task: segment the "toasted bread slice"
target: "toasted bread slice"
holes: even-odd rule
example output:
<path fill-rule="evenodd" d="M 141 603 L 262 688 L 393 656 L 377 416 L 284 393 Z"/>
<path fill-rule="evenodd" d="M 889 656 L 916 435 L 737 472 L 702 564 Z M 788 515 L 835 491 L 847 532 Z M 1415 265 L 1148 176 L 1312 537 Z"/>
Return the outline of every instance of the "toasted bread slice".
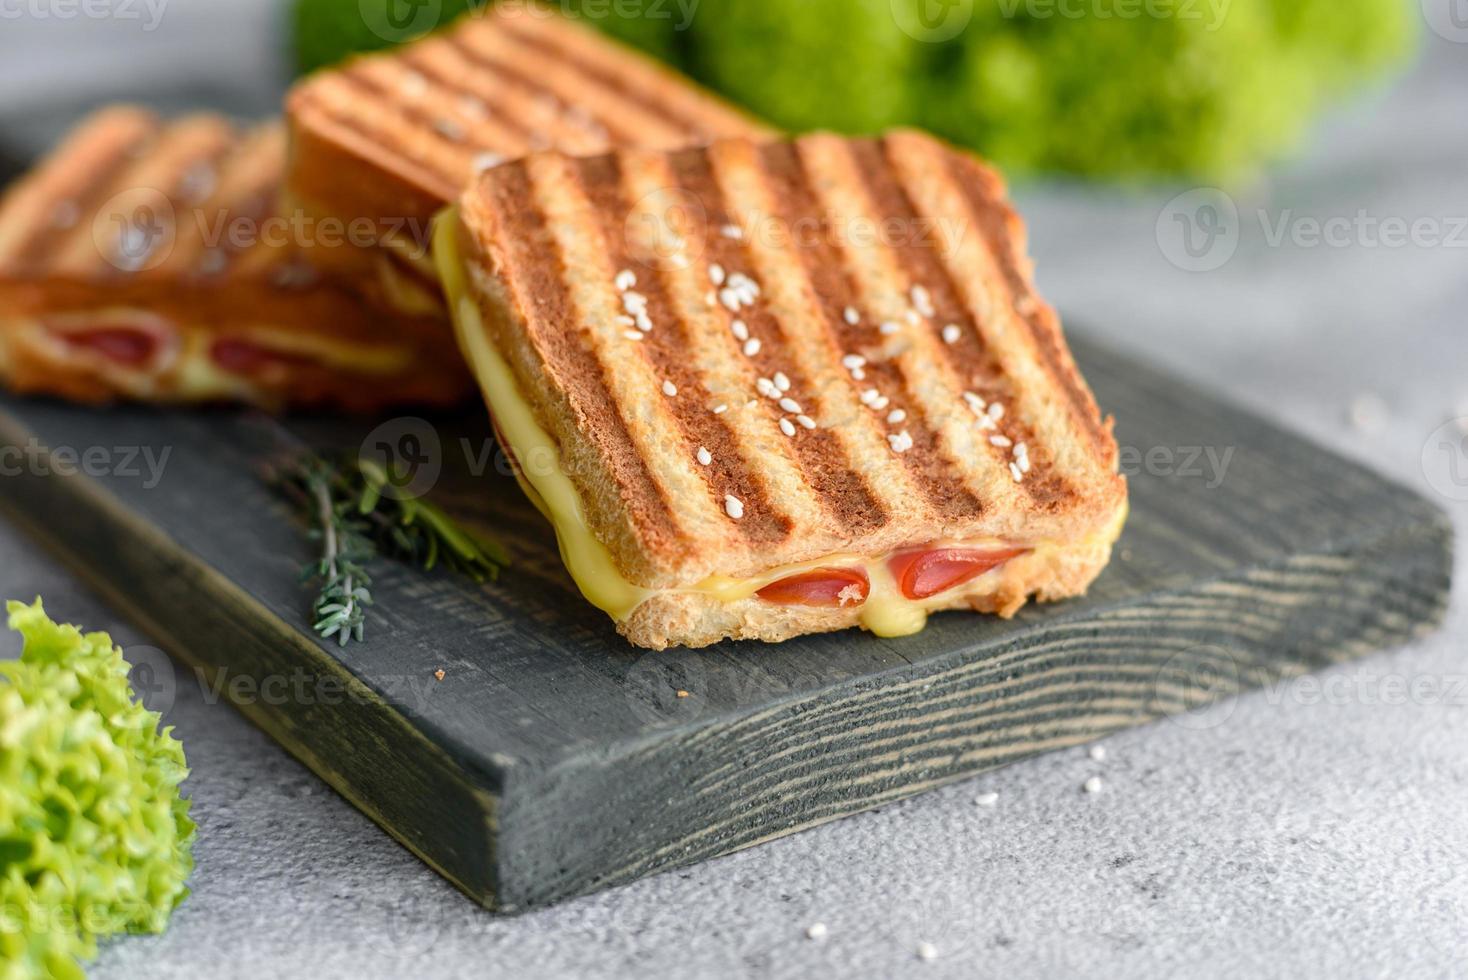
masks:
<path fill-rule="evenodd" d="M 389 53 L 359 57 L 342 66 L 313 75 L 296 86 L 286 101 L 293 139 L 287 184 L 293 203 L 317 219 L 371 223 L 383 250 L 334 251 L 332 260 L 350 263 L 347 274 L 375 277 L 383 297 L 413 312 L 443 309 L 432 265 L 420 259 L 432 217 L 468 186 L 479 171 L 532 151 L 553 148 L 580 154 L 599 153 L 618 145 L 668 149 L 704 143 L 716 137 L 765 135 L 770 131 L 673 71 L 545 6 L 521 2 L 500 4 L 461 19 L 452 28 Z"/>
<path fill-rule="evenodd" d="M 238 401 L 271 407 L 332 405 L 366 412 L 392 403 L 454 403 L 473 390 L 460 359 L 417 339 L 425 327 L 365 301 L 358 290 L 319 274 L 307 258 L 346 244 L 322 236 L 277 208 L 286 137 L 278 122 L 242 134 L 220 117 L 204 114 L 166 123 L 141 108 L 116 107 L 91 116 L 50 156 L 0 198 L 0 377 L 14 390 L 95 402 L 124 398 L 164 403 Z"/>
<path fill-rule="evenodd" d="M 483 174 L 439 230 L 435 250 L 463 346 L 529 493 L 555 524 L 570 571 L 590 600 L 613 615 L 629 640 L 642 646 L 702 645 L 728 637 L 772 640 L 859 624 L 887 636 L 914 631 L 933 610 L 969 608 L 1010 616 L 1032 595 L 1048 601 L 1082 593 L 1106 563 L 1125 516 L 1127 493 L 1112 432 L 1072 361 L 1054 312 L 1034 294 L 1021 225 L 996 174 L 976 160 L 924 134 L 898 131 L 878 140 L 813 135 L 786 142 L 720 141 L 706 148 L 667 153 L 631 150 L 587 159 L 542 152 Z"/>

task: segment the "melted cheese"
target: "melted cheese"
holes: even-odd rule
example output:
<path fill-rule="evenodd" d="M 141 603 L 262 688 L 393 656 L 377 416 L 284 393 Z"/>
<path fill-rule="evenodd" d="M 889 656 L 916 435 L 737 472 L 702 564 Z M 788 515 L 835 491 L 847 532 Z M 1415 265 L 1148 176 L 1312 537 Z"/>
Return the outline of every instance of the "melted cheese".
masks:
<path fill-rule="evenodd" d="M 825 567 L 864 568 L 869 581 L 869 594 L 859 613 L 859 625 L 881 637 L 898 637 L 922 631 L 930 611 L 952 603 L 953 590 L 919 601 L 903 596 L 887 565 L 888 555 L 877 557 L 838 553 L 807 562 L 781 565 L 754 576 L 737 578 L 715 575 L 691 587 L 667 590 L 648 589 L 631 582 L 621 573 L 606 546 L 595 536 L 586 521 L 579 493 L 561 466 L 559 447 L 539 424 L 528 401 L 521 394 L 510 365 L 489 340 L 478 307 L 468 288 L 466 271 L 458 251 L 456 209 L 450 207 L 436 219 L 433 249 L 462 351 L 473 370 L 508 449 L 517 460 L 536 459 L 536 467 L 514 466 L 515 476 L 530 499 L 553 526 L 565 566 L 587 600 L 620 622 L 647 599 L 664 594 L 702 594 L 726 603 L 747 600 L 767 586 L 789 576 Z M 961 596 L 984 596 L 1000 591 L 1008 580 L 1034 569 L 1033 563 L 1054 561 L 1067 548 L 1056 543 L 1041 543 L 1029 552 L 964 584 Z M 1075 549 L 1091 548 L 1113 539 L 1126 515 L 1122 512 L 1115 527 L 1069 547 Z M 992 541 L 936 543 L 934 547 L 1005 548 L 1011 545 Z"/>
<path fill-rule="evenodd" d="M 539 425 L 527 401 L 521 396 L 510 366 L 489 341 L 477 307 L 467 288 L 464 269 L 457 253 L 457 213 L 451 209 L 436 220 L 434 248 L 462 352 L 476 376 L 496 423 L 517 460 L 536 459 L 536 467 L 514 466 L 517 478 L 529 497 L 554 526 L 564 564 L 588 601 L 620 621 L 654 593 L 628 582 L 617 568 L 608 549 L 591 532 L 585 520 L 579 495 L 562 469 L 558 447 Z"/>

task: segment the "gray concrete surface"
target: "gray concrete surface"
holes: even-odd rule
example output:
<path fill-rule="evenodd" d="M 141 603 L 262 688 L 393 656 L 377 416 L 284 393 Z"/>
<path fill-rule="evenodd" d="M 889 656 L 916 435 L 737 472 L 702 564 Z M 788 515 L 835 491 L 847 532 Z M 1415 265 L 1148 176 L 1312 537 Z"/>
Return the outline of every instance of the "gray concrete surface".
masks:
<path fill-rule="evenodd" d="M 92 972 L 97 978 L 225 976 L 400 977 L 647 977 L 1460 976 L 1468 974 L 1468 616 L 1459 587 L 1445 632 L 1430 641 L 1107 740 L 1102 762 L 1079 750 L 1058 753 L 730 857 L 515 919 L 480 913 L 238 715 L 191 683 L 179 684 L 168 715 L 188 747 L 199 837 L 194 891 L 165 936 L 109 942 Z M 1468 412 L 1468 165 L 1468 46 L 1434 40 L 1420 66 L 1392 90 L 1329 121 L 1310 155 L 1236 196 L 1238 253 L 1212 272 L 1185 272 L 1169 261 L 1170 192 L 1125 196 L 1072 188 L 1020 188 L 1045 288 L 1086 329 L 1143 352 L 1437 496 L 1468 529 L 1468 449 L 1445 449 L 1443 423 Z M 115 631 L 141 657 L 146 640 L 5 525 L 0 525 L 0 593 L 45 596 L 54 615 Z M 1401 218 L 1448 241 L 1374 248 L 1357 211 L 1372 219 Z M 1343 247 L 1309 244 L 1308 216 L 1354 223 Z M 1301 240 L 1270 241 L 1281 217 Z M 1080 787 L 1096 774 L 1105 790 L 1089 796 Z M 804 937 L 817 921 L 829 929 L 821 942 Z M 925 941 L 939 954 L 927 963 L 914 955 Z"/>

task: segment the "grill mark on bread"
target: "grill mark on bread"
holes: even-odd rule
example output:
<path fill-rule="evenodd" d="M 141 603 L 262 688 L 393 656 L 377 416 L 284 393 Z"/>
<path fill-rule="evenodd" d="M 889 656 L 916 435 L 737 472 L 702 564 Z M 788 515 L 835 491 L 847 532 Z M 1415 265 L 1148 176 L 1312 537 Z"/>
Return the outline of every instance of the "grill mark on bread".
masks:
<path fill-rule="evenodd" d="M 276 198 L 280 182 L 284 148 L 278 133 L 265 129 L 246 139 L 231 131 L 208 161 L 198 160 L 183 167 L 167 195 L 180 218 L 187 212 L 191 220 L 178 220 L 172 251 L 161 264 L 138 273 L 139 278 L 164 279 L 208 274 L 198 266 L 206 255 L 217 254 L 226 262 L 232 256 L 270 247 L 263 241 L 263 223 L 276 213 Z M 183 181 L 193 166 L 207 162 L 213 185 L 205 197 L 191 202 L 183 201 Z M 245 227 L 252 238 L 242 247 L 235 243 L 230 230 L 237 225 Z M 211 247 L 207 238 L 212 235 L 220 236 Z"/>
<path fill-rule="evenodd" d="M 911 234 L 903 245 L 891 248 L 910 281 L 927 289 L 935 315 L 926 318 L 937 332 L 950 323 L 961 327 L 956 342 L 941 344 L 945 356 L 967 388 L 990 403 L 997 402 L 1013 409 L 1015 403 L 1013 381 L 983 344 L 979 324 L 960 299 L 953 272 L 936 237 L 928 244 L 917 242 Z M 890 142 L 884 137 L 879 140 L 869 139 L 852 140 L 851 151 L 867 190 L 879 213 L 887 218 L 896 217 L 913 233 L 927 221 L 916 205 L 890 155 Z M 1047 455 L 1034 429 L 1011 411 L 999 424 L 999 430 L 1016 445 L 1027 445 L 1033 452 L 1034 466 L 1023 482 L 1024 491 L 1039 505 L 1046 505 L 1076 493 L 1047 462 Z M 985 439 L 985 447 L 1005 468 L 1014 457 L 1010 448 L 994 446 Z"/>
<path fill-rule="evenodd" d="M 465 60 L 485 70 L 490 71 L 507 79 L 517 88 L 522 90 L 526 99 L 546 98 L 555 99 L 558 105 L 563 101 L 560 96 L 514 66 L 474 48 L 468 40 L 457 33 L 444 38 Z M 607 131 L 610 141 L 615 144 L 634 145 L 638 142 L 638 134 L 627 128 L 618 120 L 613 118 L 595 117 L 593 121 Z M 578 72 L 586 72 L 582 66 L 574 66 Z M 543 141 L 546 146 L 552 145 L 553 141 L 547 139 Z"/>
<path fill-rule="evenodd" d="M 667 546 L 683 536 L 659 481 L 653 477 L 612 396 L 605 366 L 582 343 L 574 309 L 564 282 L 564 257 L 549 229 L 524 160 L 497 167 L 479 186 L 490 190 L 496 220 L 503 226 L 504 275 L 523 304 L 526 337 L 545 364 L 548 375 L 554 375 L 588 439 L 600 445 L 599 453 L 615 482 L 631 496 L 630 505 L 642 529 L 651 532 Z"/>
<path fill-rule="evenodd" d="M 391 86 L 369 74 L 364 65 L 356 65 L 343 70 L 338 77 L 365 93 L 365 102 L 379 113 L 388 107 L 419 130 L 419 136 L 431 134 L 440 155 L 446 154 L 457 162 L 467 159 L 473 152 L 495 149 L 468 139 L 453 141 L 443 138 L 438 127 L 438 117 L 416 104 L 396 98 Z M 459 168 L 450 169 L 443 166 L 442 158 L 435 160 L 415 160 L 419 165 L 430 168 L 447 184 L 453 184 L 463 176 Z M 363 135 L 379 138 L 364 127 L 359 116 L 338 114 L 337 119 Z M 399 144 L 400 152 L 405 149 Z"/>
<path fill-rule="evenodd" d="M 353 143 L 369 143 L 393 160 L 373 173 L 385 171 L 403 179 L 446 201 L 462 186 L 444 175 L 453 168 L 435 156 L 455 149 L 434 140 L 435 159 L 411 148 L 410 139 L 426 137 L 427 131 L 398 124 L 405 121 L 395 105 L 378 103 L 379 113 L 373 118 L 363 118 L 356 107 L 365 99 L 376 102 L 376 95 L 339 72 L 321 78 L 309 87 L 297 90 L 293 95 L 292 114 L 298 126 L 340 146 L 343 134 Z M 355 207 L 349 213 L 365 217 L 363 207 Z"/>
<path fill-rule="evenodd" d="M 575 164 L 581 188 L 593 207 L 611 263 L 616 270 L 632 269 L 638 278 L 634 290 L 647 298 L 647 312 L 655 327 L 641 342 L 631 342 L 659 378 L 673 382 L 678 393 L 665 404 L 683 432 L 686 452 L 692 458 L 700 447 L 707 449 L 712 461 L 704 467 L 714 506 L 722 511 L 726 495 L 732 494 L 745 505 L 745 517 L 735 523 L 737 530 L 753 544 L 783 542 L 791 532 L 792 520 L 776 508 L 756 467 L 749 467 L 728 424 L 708 408 L 709 395 L 697 367 L 676 346 L 692 347 L 696 342 L 671 301 L 661 271 L 630 256 L 620 216 L 630 213 L 633 204 L 624 193 L 621 159 L 614 154 L 576 160 Z M 676 343 L 673 347 L 664 339 L 675 333 Z"/>
<path fill-rule="evenodd" d="M 1073 417 L 1084 430 L 1095 452 L 1105 457 L 1111 451 L 1111 439 L 1101 420 L 1099 410 L 1092 396 L 1084 389 L 1067 353 L 1053 313 L 1035 294 L 1019 265 L 1015 252 L 1010 225 L 1018 223 L 1018 218 L 1005 200 L 992 189 L 999 179 L 984 172 L 979 164 L 956 153 L 949 153 L 946 166 L 949 174 L 968 203 L 970 218 L 983 234 L 988 247 L 1004 277 L 1008 304 L 1033 338 L 1047 372 L 1066 395 Z M 1023 306 L 1033 306 L 1027 313 Z"/>
<path fill-rule="evenodd" d="M 856 325 L 845 322 L 845 309 L 862 307 L 839 248 L 832 244 L 830 215 L 821 208 L 812 189 L 813 176 L 793 144 L 783 141 L 762 147 L 762 162 L 787 228 L 818 228 L 813 246 L 798 247 L 806 274 L 822 304 L 822 313 L 828 330 L 844 353 L 861 355 L 879 349 L 884 342 L 875 319 L 867 314 Z M 897 455 L 931 505 L 945 519 L 971 519 L 983 514 L 983 504 L 953 473 L 939 451 L 936 436 L 923 419 L 899 366 L 885 359 L 871 357 L 863 367 L 864 377 L 859 381 L 849 371 L 846 378 L 856 393 L 874 387 L 890 399 L 890 406 L 876 414 L 887 432 L 908 431 L 913 439 L 913 448 Z M 886 416 L 895 409 L 907 413 L 904 421 L 896 428 L 885 423 Z"/>
<path fill-rule="evenodd" d="M 888 514 L 863 477 L 852 469 L 842 444 L 829 429 L 798 427 L 791 438 L 799 467 L 827 513 L 837 521 L 842 534 L 859 534 L 873 531 L 887 524 Z M 730 209 L 714 173 L 707 150 L 689 150 L 670 154 L 667 159 L 682 191 L 701 203 L 706 211 L 704 260 L 724 266 L 728 273 L 748 272 L 754 267 L 747 243 L 726 237 L 719 230 L 730 221 Z M 762 340 L 759 351 L 746 357 L 755 364 L 759 377 L 772 378 L 779 372 L 789 377 L 791 392 L 806 400 L 804 415 L 815 415 L 814 405 L 822 399 L 789 352 L 790 342 L 783 325 L 761 301 L 734 314 L 748 325 L 751 336 Z M 762 404 L 771 404 L 769 398 L 758 396 Z"/>
<path fill-rule="evenodd" d="M 862 306 L 840 249 L 832 244 L 830 215 L 822 210 L 811 187 L 814 177 L 793 144 L 784 142 L 769 145 L 764 149 L 765 168 L 783 178 L 778 196 L 789 228 L 817 225 L 820 230 L 814 249 L 800 249 L 811 282 L 823 304 L 826 321 L 843 351 L 863 356 L 882 347 L 884 341 L 875 318 L 865 314 L 857 324 L 846 323 L 845 310 Z M 848 372 L 848 381 L 857 393 L 875 386 L 892 403 L 877 415 L 888 432 L 908 431 L 914 446 L 898 456 L 932 506 L 943 518 L 972 519 L 984 513 L 983 504 L 953 472 L 940 452 L 937 439 L 910 393 L 902 368 L 885 358 L 870 357 L 862 368 L 864 376 L 860 381 Z M 884 420 L 892 410 L 907 413 L 901 425 L 891 426 Z"/>
<path fill-rule="evenodd" d="M 527 30 L 522 19 L 502 15 L 498 20 L 498 25 L 503 33 L 512 37 L 521 44 L 543 54 L 556 61 L 570 65 L 602 90 L 613 93 L 651 115 L 665 121 L 673 127 L 688 132 L 691 141 L 707 139 L 711 136 L 706 119 L 682 112 L 651 92 L 633 85 L 629 71 L 618 73 L 609 71 L 576 57 L 575 53 L 543 31 Z M 566 24 L 564 30 L 581 30 L 579 25 Z M 603 120 L 602 125 L 610 125 Z"/>
<path fill-rule="evenodd" d="M 117 193 L 118 180 L 129 170 L 131 161 L 160 135 L 163 126 L 154 118 L 149 118 L 149 125 L 133 138 L 124 141 L 112 148 L 112 152 L 98 158 L 86 172 L 79 186 L 67 193 L 65 198 L 76 205 L 77 221 L 69 227 L 57 227 L 49 221 L 38 224 L 12 252 L 16 264 L 43 274 L 48 268 L 47 263 L 63 250 L 74 235 L 83 232 L 89 235 L 92 220 L 99 207 Z M 56 166 L 68 159 L 73 151 L 68 146 L 55 160 Z M 50 212 L 43 212 L 49 218 Z"/>
<path fill-rule="evenodd" d="M 108 256 L 95 233 L 99 218 L 109 235 L 114 229 L 106 226 L 111 219 L 123 217 L 131 230 L 139 227 L 132 221 L 151 204 L 151 194 L 162 198 L 168 208 L 162 215 L 149 213 L 149 218 L 172 233 L 170 244 L 177 239 L 178 229 L 198 217 L 182 196 L 184 180 L 196 167 L 207 167 L 213 180 L 217 161 L 235 144 L 238 135 L 217 117 L 195 115 L 161 126 L 152 140 L 138 150 L 129 166 L 117 172 L 106 188 L 96 191 L 102 202 L 83 212 L 83 219 L 50 252 L 51 271 L 61 274 L 98 278 L 133 278 L 145 275 L 157 257 L 156 242 L 148 240 L 138 268 L 123 268 L 115 255 Z M 133 214 L 109 214 L 101 208 L 114 202 L 139 206 Z M 150 196 L 133 201 L 119 198 L 135 192 Z"/>
<path fill-rule="evenodd" d="M 509 155 L 520 155 L 531 150 L 551 146 L 584 153 L 599 152 L 607 147 L 603 124 L 592 119 L 596 130 L 569 117 L 560 110 L 560 100 L 530 75 L 474 48 L 456 33 L 427 42 L 435 46 L 413 45 L 404 50 L 402 57 L 425 75 L 431 77 L 431 53 L 441 50 L 448 57 L 456 59 L 455 69 L 462 67 L 475 74 L 491 78 L 474 86 L 462 81 L 452 84 L 456 97 L 468 96 L 482 103 L 489 114 L 486 118 L 502 125 L 515 134 L 514 142 L 494 141 L 485 144 L 489 149 Z M 528 120 L 524 110 L 542 99 L 555 99 L 557 112 L 549 113 L 550 119 Z M 444 72 L 437 72 L 437 78 L 444 78 Z"/>
<path fill-rule="evenodd" d="M 451 97 L 457 99 L 468 97 L 484 102 L 489 120 L 512 135 L 513 142 L 501 140 L 480 140 L 477 144 L 491 150 L 518 155 L 532 143 L 535 135 L 521 120 L 510 114 L 495 110 L 494 100 L 502 101 L 503 93 L 469 86 L 451 74 L 449 65 L 441 65 L 432 55 L 440 50 L 464 61 L 468 60 L 450 38 L 443 38 L 441 47 L 432 49 L 416 45 L 405 48 L 400 55 L 404 63 L 442 89 Z"/>
<path fill-rule="evenodd" d="M 233 219 L 238 218 L 255 223 L 257 229 L 279 211 L 279 197 L 284 161 L 283 138 L 277 138 L 277 134 L 262 132 L 258 139 L 241 148 L 241 152 L 231 161 L 221 180 L 231 182 L 238 178 L 244 178 L 241 190 L 221 205 Z M 255 241 L 238 244 L 228 240 L 216 243 L 213 249 L 222 251 L 226 261 L 234 260 L 233 272 L 248 271 L 252 265 L 267 266 L 295 254 L 296 250 L 275 248 L 258 235 Z"/>

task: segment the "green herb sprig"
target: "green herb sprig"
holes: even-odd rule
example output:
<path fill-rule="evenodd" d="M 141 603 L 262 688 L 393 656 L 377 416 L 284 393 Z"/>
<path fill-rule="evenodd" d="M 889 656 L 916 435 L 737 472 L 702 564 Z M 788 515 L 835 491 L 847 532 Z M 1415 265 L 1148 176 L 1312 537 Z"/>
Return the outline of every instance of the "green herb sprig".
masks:
<path fill-rule="evenodd" d="M 365 608 L 373 603 L 368 565 L 380 555 L 431 571 L 440 566 L 480 583 L 496 579 L 500 570 L 509 564 L 508 552 L 498 542 L 463 527 L 440 508 L 420 498 L 401 493 L 388 471 L 377 463 L 355 458 L 338 465 L 311 454 L 304 454 L 271 473 L 272 482 L 300 506 L 311 526 L 310 537 L 321 545 L 318 556 L 304 567 L 301 580 L 321 583 L 313 607 L 313 629 L 324 638 L 335 638 L 340 646 L 364 639 Z"/>

